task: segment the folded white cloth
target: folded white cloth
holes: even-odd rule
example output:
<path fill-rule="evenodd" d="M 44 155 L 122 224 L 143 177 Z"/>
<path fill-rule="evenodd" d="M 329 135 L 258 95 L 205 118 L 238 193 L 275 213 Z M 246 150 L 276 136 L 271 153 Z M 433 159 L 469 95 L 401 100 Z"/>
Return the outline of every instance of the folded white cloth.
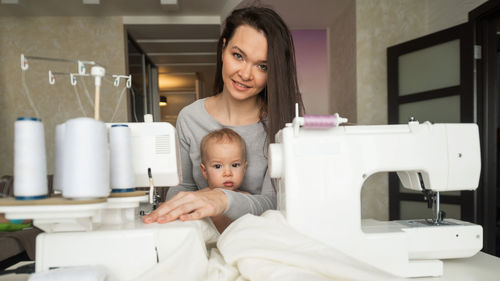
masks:
<path fill-rule="evenodd" d="M 204 280 L 213 281 L 244 281 L 247 279 L 242 278 L 237 268 L 236 267 L 225 262 L 223 258 L 217 248 L 212 248 L 210 252 L 210 258 L 208 264 L 208 277 Z"/>
<path fill-rule="evenodd" d="M 171 224 L 188 224 L 194 226 L 191 234 L 185 236 L 181 244 L 179 240 L 170 242 L 177 246 L 176 250 L 171 253 L 168 257 L 164 257 L 159 263 L 148 269 L 141 275 L 132 280 L 137 281 L 174 280 L 183 281 L 192 281 L 207 280 L 208 266 L 209 262 L 206 249 L 202 243 L 200 248 L 200 236 L 206 245 L 214 245 L 218 238 L 219 234 L 209 217 L 201 220 L 189 221 L 183 222 L 179 221 L 171 222 Z"/>
<path fill-rule="evenodd" d="M 70 267 L 51 270 L 32 274 L 28 280 L 31 281 L 69 281 L 67 280 L 76 281 L 112 281 L 108 278 L 106 269 L 101 266 L 79 266 L 77 267 Z"/>
<path fill-rule="evenodd" d="M 301 234 L 288 225 L 286 221 L 279 211 L 267 211 L 261 216 L 246 215 L 232 223 L 220 237 L 217 246 L 225 261 L 230 265 L 236 266 L 243 277 L 247 279 L 263 281 L 268 280 L 316 280 L 320 281 L 327 280 L 387 280 L 393 277 L 360 262 L 337 250 L 325 244 Z"/>

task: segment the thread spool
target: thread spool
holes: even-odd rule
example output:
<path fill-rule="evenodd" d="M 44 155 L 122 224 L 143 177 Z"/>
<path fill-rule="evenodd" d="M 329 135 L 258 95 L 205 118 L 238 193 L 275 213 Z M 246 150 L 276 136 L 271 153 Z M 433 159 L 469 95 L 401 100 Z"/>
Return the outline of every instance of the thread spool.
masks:
<path fill-rule="evenodd" d="M 64 166 L 62 179 L 63 181 L 63 197 L 74 199 L 86 199 L 107 197 L 110 193 L 109 182 L 109 154 L 107 144 L 106 128 L 104 123 L 91 118 L 78 118 L 67 121 L 65 127 L 63 151 L 63 162 Z"/>
<path fill-rule="evenodd" d="M 342 123 L 346 123 L 348 119 L 340 117 L 337 113 L 333 115 L 304 115 L 304 127 L 307 128 L 330 128 L 339 126 Z"/>
<path fill-rule="evenodd" d="M 64 152 L 63 154 L 64 147 L 65 125 L 64 123 L 56 126 L 55 143 L 55 159 L 54 168 L 53 187 L 54 191 L 62 193 L 63 187 L 63 182 L 62 178 L 64 174 L 63 170 L 64 166 L 63 160 Z"/>
<path fill-rule="evenodd" d="M 46 158 L 45 146 L 44 127 L 40 119 L 29 117 L 19 117 L 15 123 L 14 154 L 14 195 L 17 200 L 33 200 L 46 198 L 48 193 Z"/>
<path fill-rule="evenodd" d="M 131 137 L 130 128 L 125 124 L 115 124 L 111 126 L 109 133 L 110 149 L 110 159 L 111 181 L 111 188 L 113 193 L 126 192 L 131 192 L 135 190 L 134 185 L 134 175 L 132 159 Z"/>

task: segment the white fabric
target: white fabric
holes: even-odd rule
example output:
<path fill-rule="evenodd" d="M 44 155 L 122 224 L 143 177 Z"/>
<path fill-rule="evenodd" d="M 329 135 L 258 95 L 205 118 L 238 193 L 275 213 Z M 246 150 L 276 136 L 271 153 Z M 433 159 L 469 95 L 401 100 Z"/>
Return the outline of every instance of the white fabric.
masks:
<path fill-rule="evenodd" d="M 209 261 L 203 243 L 201 243 L 202 250 L 200 247 L 200 238 L 195 237 L 194 233 L 190 231 L 190 235 L 183 240 L 182 245 L 178 245 L 172 253 L 165 258 L 160 258 L 160 262 L 148 269 L 141 275 L 134 279 L 134 281 L 148 281 L 165 280 L 194 281 L 205 280 L 208 273 Z M 219 233 L 209 218 L 205 218 L 200 220 L 182 222 L 178 221 L 172 223 L 179 223 L 192 225 L 200 234 L 207 247 L 214 246 L 219 236 Z M 167 243 L 179 243 L 179 241 L 164 241 Z"/>
<path fill-rule="evenodd" d="M 108 277 L 105 268 L 100 266 L 82 266 L 80 267 L 73 267 L 56 269 L 37 273 L 30 275 L 28 281 L 69 281 L 67 280 L 76 281 L 112 281 Z"/>
<path fill-rule="evenodd" d="M 225 262 L 223 258 L 217 248 L 212 248 L 210 253 L 210 257 L 208 267 L 208 275 L 206 280 L 213 281 L 243 281 L 247 280 L 242 277 L 236 267 Z"/>
<path fill-rule="evenodd" d="M 270 280 L 315 280 L 319 281 L 328 280 L 388 280 L 392 277 L 373 268 L 361 263 L 338 251 L 322 243 L 300 234 L 289 226 L 279 211 L 267 211 L 261 217 L 246 215 L 232 223 L 220 237 L 217 245 L 220 252 L 229 265 L 236 266 L 243 277 L 249 280 L 257 280 L 261 281 Z"/>
<path fill-rule="evenodd" d="M 237 281 L 261 281 L 274 280 L 287 281 L 304 280 L 311 281 L 344 280 L 374 281 L 379 280 L 394 280 L 391 276 L 353 259 L 346 255 L 320 242 L 301 234 L 289 226 L 280 211 L 266 211 L 262 216 L 246 215 L 233 222 L 221 236 L 208 218 L 192 222 L 200 232 L 208 248 L 209 257 L 196 251 L 192 247 L 199 247 L 193 243 L 189 243 L 139 276 L 133 281 L 180 280 Z M 104 271 L 98 271 L 99 267 L 81 267 L 81 268 L 53 270 L 32 275 L 29 281 L 70 280 L 80 281 L 108 280 Z M 199 254 L 193 256 L 195 252 Z"/>

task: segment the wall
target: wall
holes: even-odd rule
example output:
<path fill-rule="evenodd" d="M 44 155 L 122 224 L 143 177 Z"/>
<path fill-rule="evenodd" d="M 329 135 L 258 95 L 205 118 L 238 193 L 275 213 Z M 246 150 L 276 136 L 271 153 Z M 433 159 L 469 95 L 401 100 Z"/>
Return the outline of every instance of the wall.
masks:
<path fill-rule="evenodd" d="M 431 33 L 451 27 L 468 21 L 468 12 L 474 9 L 488 0 L 437 0 L 426 0 L 428 7 L 428 28 L 427 32 Z"/>
<path fill-rule="evenodd" d="M 126 73 L 125 52 L 125 43 L 122 19 L 118 17 L 0 17 L 0 88 L 0 175 L 13 174 L 13 154 L 14 122 L 18 116 L 34 116 L 35 114 L 29 104 L 25 88 L 29 91 L 44 123 L 47 152 L 48 173 L 53 173 L 53 159 L 55 126 L 69 119 L 84 116 L 77 101 L 75 94 L 75 88 L 81 99 L 82 106 L 87 116 L 93 116 L 93 108 L 85 94 L 87 88 L 92 100 L 94 91 L 93 80 L 79 78 L 77 88 L 70 86 L 69 76 L 56 76 L 56 84 L 52 86 L 48 84 L 48 70 L 60 72 L 77 72 L 76 64 L 31 60 L 29 69 L 22 74 L 20 66 L 20 54 L 33 56 L 88 60 L 93 60 L 106 67 L 108 74 L 122 74 Z M 117 88 L 113 87 L 111 78 L 106 76 L 101 89 L 101 119 L 109 123 L 123 88 L 124 82 Z M 128 121 L 126 91 L 118 107 L 115 121 Z"/>
<path fill-rule="evenodd" d="M 307 30 L 291 30 L 294 43 L 297 69 L 297 77 L 305 108 L 308 114 L 329 114 L 329 107 L 328 103 L 319 101 L 329 100 L 328 81 L 328 66 L 327 43 L 327 34 L 326 30 L 311 29 Z"/>
<path fill-rule="evenodd" d="M 467 21 L 468 12 L 481 4 L 485 0 L 429 0 L 425 1 L 403 0 L 356 0 L 356 40 L 357 112 L 358 124 L 387 124 L 387 62 L 386 51 L 387 47 L 420 37 L 438 30 L 444 29 Z M 383 219 L 388 219 L 388 180 L 386 174 L 379 174 L 369 178 L 365 184 L 362 193 L 362 216 Z"/>
<path fill-rule="evenodd" d="M 327 48 L 326 53 L 328 80 L 324 86 L 314 86 L 321 92 L 308 92 L 310 85 L 301 85 L 309 82 L 302 79 L 299 83 L 299 88 L 308 95 L 305 99 L 307 112 L 313 114 L 324 112 L 331 114 L 337 112 L 352 122 L 356 122 L 356 40 L 355 17 L 355 0 L 318 0 L 308 1 L 286 0 L 243 0 L 239 7 L 258 2 L 277 11 L 291 30 L 327 30 Z M 298 73 L 307 73 L 312 67 L 303 70 L 300 64 L 298 68 Z M 328 95 L 322 95 L 326 91 Z M 312 53 L 305 56 L 312 56 Z"/>
<path fill-rule="evenodd" d="M 357 123 L 356 78 L 356 2 L 348 0 L 342 5 L 338 5 L 338 9 L 337 16 L 329 26 L 328 30 L 329 62 L 329 77 L 330 97 L 329 102 L 330 114 L 338 113 L 343 117 L 348 118 L 349 122 L 353 123 Z"/>
<path fill-rule="evenodd" d="M 373 0 L 356 0 L 356 30 L 357 52 L 356 56 L 357 68 L 357 118 L 359 124 L 387 124 L 387 69 L 386 48 L 390 46 L 421 36 L 425 33 L 427 27 L 425 22 L 426 14 L 426 1 L 401 0 L 395 1 Z M 362 216 L 384 220 L 388 220 L 388 180 L 387 173 L 372 175 L 365 183 L 362 192 Z"/>

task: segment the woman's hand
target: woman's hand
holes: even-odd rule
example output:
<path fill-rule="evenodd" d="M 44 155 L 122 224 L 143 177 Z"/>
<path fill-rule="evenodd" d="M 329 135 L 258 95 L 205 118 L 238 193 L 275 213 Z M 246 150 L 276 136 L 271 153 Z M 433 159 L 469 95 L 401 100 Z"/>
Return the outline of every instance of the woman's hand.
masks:
<path fill-rule="evenodd" d="M 227 207 L 228 201 L 227 197 L 223 191 L 215 189 L 206 188 L 201 190 L 193 192 L 180 192 L 168 201 L 160 205 L 158 209 L 143 217 L 143 221 L 146 223 L 151 223 L 156 222 L 161 223 L 165 223 L 179 219 L 183 221 L 200 219 L 206 217 L 218 216 L 223 214 Z"/>

